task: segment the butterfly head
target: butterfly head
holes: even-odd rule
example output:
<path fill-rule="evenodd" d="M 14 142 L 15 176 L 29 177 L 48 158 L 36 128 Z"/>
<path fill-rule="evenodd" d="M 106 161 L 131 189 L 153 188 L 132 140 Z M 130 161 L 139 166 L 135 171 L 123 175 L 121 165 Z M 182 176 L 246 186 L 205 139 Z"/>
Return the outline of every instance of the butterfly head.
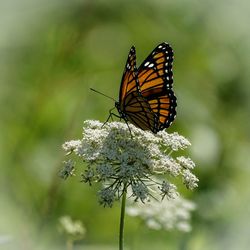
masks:
<path fill-rule="evenodd" d="M 115 103 L 115 107 L 116 107 L 120 115 L 122 113 L 121 110 L 120 103 L 116 101 Z"/>

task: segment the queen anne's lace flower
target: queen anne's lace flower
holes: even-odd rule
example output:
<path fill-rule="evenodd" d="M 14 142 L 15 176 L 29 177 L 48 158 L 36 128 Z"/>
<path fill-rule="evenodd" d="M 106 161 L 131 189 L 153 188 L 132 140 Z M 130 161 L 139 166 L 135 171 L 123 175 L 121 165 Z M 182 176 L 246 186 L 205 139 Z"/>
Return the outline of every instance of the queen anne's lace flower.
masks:
<path fill-rule="evenodd" d="M 60 232 L 64 233 L 69 238 L 73 241 L 82 239 L 85 236 L 86 230 L 84 226 L 80 220 L 77 220 L 73 221 L 71 217 L 66 215 L 59 218 L 59 228 Z"/>
<path fill-rule="evenodd" d="M 178 194 L 176 190 L 178 188 L 173 184 L 169 183 L 165 181 L 163 181 L 160 188 L 161 194 L 163 198 L 166 196 L 171 199 L 172 198 L 176 198 Z"/>
<path fill-rule="evenodd" d="M 142 204 L 138 202 L 134 202 L 130 201 L 130 205 L 127 208 L 127 214 L 134 217 L 140 217 L 146 224 L 150 228 L 156 230 L 164 229 L 165 230 L 169 230 L 176 229 L 183 232 L 189 232 L 191 229 L 190 220 L 191 216 L 191 212 L 195 209 L 195 204 L 192 202 L 187 200 L 180 197 L 176 197 L 175 199 L 165 199 L 161 201 L 157 200 L 152 200 L 146 204 Z"/>
<path fill-rule="evenodd" d="M 195 163 L 188 157 L 181 156 L 176 158 L 180 165 L 184 168 L 191 169 L 191 170 L 195 167 Z"/>
<path fill-rule="evenodd" d="M 66 179 L 70 176 L 73 176 L 74 174 L 74 170 L 75 164 L 71 159 L 63 162 L 64 164 L 64 168 L 60 171 L 59 176 L 64 179 Z"/>
<path fill-rule="evenodd" d="M 63 149 L 68 152 L 70 153 L 76 149 L 81 145 L 81 140 L 70 140 L 72 141 L 65 142 L 63 145 Z"/>
<path fill-rule="evenodd" d="M 169 181 L 175 178 L 181 177 L 187 188 L 192 189 L 197 186 L 198 179 L 190 172 L 194 167 L 194 163 L 190 159 L 183 156 L 174 157 L 172 152 L 186 149 L 191 144 L 187 139 L 177 133 L 168 134 L 165 130 L 153 135 L 150 131 L 144 131 L 130 124 L 129 127 L 132 133 L 132 139 L 128 127 L 125 123 L 117 122 L 108 123 L 104 126 L 98 121 L 88 120 L 84 122 L 83 131 L 83 138 L 80 140 L 70 141 L 63 144 L 63 149 L 68 153 L 73 153 L 87 164 L 87 168 L 82 172 L 82 181 L 91 184 L 95 182 L 100 182 L 103 184 L 99 194 L 99 202 L 105 206 L 112 206 L 115 199 L 119 199 L 129 186 L 132 191 L 132 196 L 137 200 L 146 201 L 149 197 L 154 195 L 151 191 L 152 186 L 158 187 L 158 192 L 164 197 L 172 198 L 178 196 L 177 187 Z M 163 177 L 160 181 L 154 181 L 154 175 Z M 71 162 L 70 167 L 75 166 Z"/>
<path fill-rule="evenodd" d="M 107 206 L 112 207 L 113 203 L 115 199 L 115 191 L 111 186 L 106 188 L 101 189 L 98 193 L 99 193 L 99 203 L 105 207 Z"/>

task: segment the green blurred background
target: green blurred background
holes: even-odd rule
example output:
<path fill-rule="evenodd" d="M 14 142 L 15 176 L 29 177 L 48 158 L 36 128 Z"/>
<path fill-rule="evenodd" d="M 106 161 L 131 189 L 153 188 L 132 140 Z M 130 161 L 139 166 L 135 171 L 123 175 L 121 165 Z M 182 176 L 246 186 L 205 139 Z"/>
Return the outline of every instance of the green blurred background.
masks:
<path fill-rule="evenodd" d="M 65 154 L 60 147 L 64 141 L 81 137 L 82 127 L 84 119 L 97 119 L 103 121 L 107 118 L 108 110 L 115 105 L 109 100 L 90 91 L 91 86 L 117 99 L 122 73 L 130 46 L 136 45 L 138 65 L 142 62 L 155 46 L 164 41 L 171 43 L 175 53 L 174 70 L 174 88 L 178 101 L 177 119 L 168 131 L 177 131 L 191 140 L 192 146 L 189 154 L 197 165 L 196 173 L 200 180 L 199 188 L 193 192 L 186 192 L 182 194 L 198 204 L 192 220 L 193 231 L 187 234 L 178 232 L 153 231 L 142 226 L 138 232 L 139 221 L 133 218 L 127 218 L 125 236 L 127 249 L 189 249 L 194 250 L 241 249 L 249 249 L 250 241 L 250 187 L 249 183 L 250 141 L 249 109 L 250 105 L 250 34 L 249 30 L 250 16 L 250 4 L 248 0 L 236 1 L 230 0 L 212 1 L 182 0 L 128 1 L 32 0 L 1 0 L 0 5 L 0 113 L 0 249 L 65 249 L 65 241 L 58 231 L 58 217 L 67 214 L 73 218 L 82 220 L 87 230 L 85 238 L 77 244 L 77 249 L 117 249 L 119 214 L 119 203 L 111 209 L 103 209 L 97 204 L 96 190 L 81 183 L 75 178 L 64 181 L 57 177 Z"/>

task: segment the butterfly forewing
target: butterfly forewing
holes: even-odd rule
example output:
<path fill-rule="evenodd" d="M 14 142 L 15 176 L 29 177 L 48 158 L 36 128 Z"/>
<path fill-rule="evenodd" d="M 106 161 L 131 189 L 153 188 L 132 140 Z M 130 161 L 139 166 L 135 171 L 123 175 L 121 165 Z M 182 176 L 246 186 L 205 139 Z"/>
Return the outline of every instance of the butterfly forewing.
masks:
<path fill-rule="evenodd" d="M 172 70 L 173 56 L 173 51 L 169 44 L 165 43 L 162 43 L 153 50 L 152 52 L 141 65 L 138 70 L 138 79 L 140 90 L 142 95 L 148 102 L 152 110 L 157 117 L 157 122 L 156 126 L 158 131 L 163 129 L 169 126 L 174 119 L 176 114 L 175 109 L 177 105 L 176 102 L 176 98 L 172 90 L 173 78 Z"/>
<path fill-rule="evenodd" d="M 142 93 L 146 92 L 150 87 L 155 88 L 165 89 L 163 88 L 171 89 L 173 82 L 172 66 L 173 60 L 173 51 L 169 44 L 165 43 L 161 43 L 163 44 L 158 45 L 144 61 L 141 65 L 138 70 L 138 76 L 140 88 Z"/>
<path fill-rule="evenodd" d="M 132 46 L 129 53 L 125 67 L 123 75 L 120 89 L 119 100 L 120 104 L 123 104 L 126 97 L 126 96 L 132 92 L 137 90 L 136 79 L 136 59 L 135 48 L 136 47 Z"/>

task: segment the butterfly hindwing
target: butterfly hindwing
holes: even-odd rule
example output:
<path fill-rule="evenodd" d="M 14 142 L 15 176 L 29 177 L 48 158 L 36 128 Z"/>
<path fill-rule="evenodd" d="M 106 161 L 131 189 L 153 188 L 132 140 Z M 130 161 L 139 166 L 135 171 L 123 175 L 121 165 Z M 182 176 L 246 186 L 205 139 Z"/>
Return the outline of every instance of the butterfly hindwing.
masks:
<path fill-rule="evenodd" d="M 144 130 L 150 130 L 154 133 L 156 133 L 156 127 L 155 129 L 156 119 L 155 114 L 153 113 L 151 108 L 149 104 L 145 99 L 140 93 L 139 91 L 135 91 L 131 93 L 126 97 L 124 107 L 124 111 L 128 120 L 135 125 L 140 128 Z"/>
<path fill-rule="evenodd" d="M 176 109 L 175 111 L 176 105 L 176 98 L 172 90 L 166 90 L 164 94 L 148 101 L 149 104 L 154 113 L 157 114 L 157 121 L 158 119 L 157 129 L 158 131 L 168 127 L 170 126 L 176 115 Z"/>

